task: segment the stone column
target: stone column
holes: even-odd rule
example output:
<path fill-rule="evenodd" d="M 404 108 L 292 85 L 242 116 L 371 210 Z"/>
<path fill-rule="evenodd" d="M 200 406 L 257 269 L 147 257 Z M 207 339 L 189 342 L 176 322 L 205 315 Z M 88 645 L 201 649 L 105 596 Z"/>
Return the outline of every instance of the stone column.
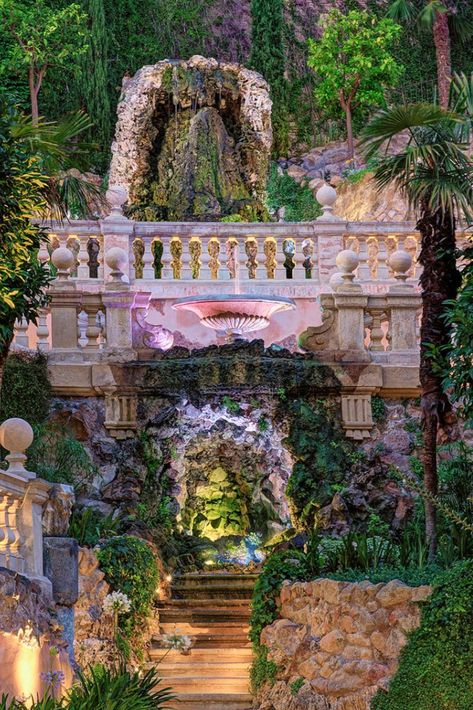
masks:
<path fill-rule="evenodd" d="M 315 231 L 317 238 L 317 264 L 319 275 L 319 280 L 323 291 L 323 286 L 328 286 L 330 277 L 335 273 L 335 259 L 344 247 L 344 233 L 346 229 L 346 223 L 339 217 L 333 213 L 333 206 L 337 197 L 336 191 L 333 187 L 326 183 L 316 192 L 316 199 L 322 207 L 323 214 L 318 217 L 314 225 Z"/>
<path fill-rule="evenodd" d="M 102 299 L 106 312 L 107 351 L 119 349 L 123 352 L 133 355 L 132 320 L 132 310 L 136 295 L 130 291 L 130 287 L 125 278 L 125 273 L 128 261 L 127 255 L 124 250 L 118 247 L 113 247 L 106 252 L 105 260 L 110 272 L 109 279 L 106 284 Z"/>
<path fill-rule="evenodd" d="M 398 250 L 391 255 L 388 262 L 395 275 L 396 283 L 390 287 L 387 297 L 387 302 L 390 313 L 390 325 L 391 347 L 388 357 L 388 361 L 398 365 L 417 365 L 419 358 L 419 345 L 417 335 L 417 323 L 418 313 L 421 307 L 421 298 L 412 285 L 407 284 L 407 274 L 412 265 L 412 258 L 410 254 L 402 250 Z"/>
<path fill-rule="evenodd" d="M 80 293 L 77 292 L 75 283 L 69 280 L 71 269 L 74 263 L 74 254 L 65 247 L 59 247 L 53 251 L 51 261 L 57 269 L 57 276 L 52 285 L 51 292 L 51 336 L 52 350 L 78 350 L 78 332 L 77 317 L 80 304 Z"/>
<path fill-rule="evenodd" d="M 365 311 L 368 300 L 367 295 L 363 294 L 360 284 L 354 282 L 354 272 L 359 264 L 358 255 L 350 250 L 344 250 L 336 257 L 336 263 L 341 273 L 342 283 L 336 286 L 335 293 L 335 303 L 338 313 L 338 329 L 339 345 L 342 360 L 360 362 L 369 361 L 370 357 L 366 351 L 364 342 L 365 338 Z"/>
<path fill-rule="evenodd" d="M 126 189 L 120 186 L 110 186 L 106 194 L 107 200 L 111 207 L 110 213 L 101 223 L 101 229 L 104 241 L 103 248 L 103 252 L 106 256 L 108 251 L 114 248 L 119 248 L 123 250 L 126 256 L 126 260 L 123 265 L 123 281 L 129 284 L 131 276 L 130 264 L 131 244 L 133 236 L 134 222 L 126 217 L 123 213 L 123 207 L 127 198 L 127 193 Z M 110 275 L 111 268 L 107 262 L 107 257 L 105 256 L 104 280 L 106 280 Z"/>

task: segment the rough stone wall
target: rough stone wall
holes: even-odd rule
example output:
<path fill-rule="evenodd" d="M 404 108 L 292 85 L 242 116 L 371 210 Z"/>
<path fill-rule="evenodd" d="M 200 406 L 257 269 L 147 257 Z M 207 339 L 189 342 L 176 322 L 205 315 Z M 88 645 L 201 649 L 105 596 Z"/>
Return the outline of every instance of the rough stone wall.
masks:
<path fill-rule="evenodd" d="M 114 654 L 115 650 L 114 639 L 113 616 L 104 612 L 103 607 L 104 600 L 110 590 L 103 573 L 99 568 L 98 560 L 94 550 L 86 548 L 79 548 L 79 597 L 74 607 L 75 625 L 75 636 L 74 647 L 76 661 L 80 667 L 85 668 L 90 664 L 102 662 L 109 666 L 115 659 Z"/>
<path fill-rule="evenodd" d="M 47 686 L 42 674 L 46 674 L 52 671 L 61 671 L 64 675 L 63 689 L 71 684 L 72 672 L 60 633 L 61 629 L 54 614 L 54 606 L 50 599 L 45 598 L 39 585 L 25 577 L 0 566 L 0 692 L 17 698 L 35 696 L 44 692 Z M 52 646 L 58 650 L 57 654 L 50 654 Z"/>
<path fill-rule="evenodd" d="M 373 584 L 368 581 L 352 583 L 321 579 L 305 583 L 286 583 L 281 590 L 281 618 L 263 630 L 260 641 L 269 648 L 269 658 L 279 666 L 277 681 L 272 687 L 263 687 L 258 698 L 260 710 L 369 710 L 370 700 L 379 688 L 386 689 L 397 668 L 399 654 L 406 642 L 407 634 L 420 624 L 420 610 L 418 604 L 430 596 L 431 588 L 427 586 L 412 588 L 397 580 L 384 584 Z M 297 693 L 291 692 L 291 684 L 302 678 L 305 682 Z"/>

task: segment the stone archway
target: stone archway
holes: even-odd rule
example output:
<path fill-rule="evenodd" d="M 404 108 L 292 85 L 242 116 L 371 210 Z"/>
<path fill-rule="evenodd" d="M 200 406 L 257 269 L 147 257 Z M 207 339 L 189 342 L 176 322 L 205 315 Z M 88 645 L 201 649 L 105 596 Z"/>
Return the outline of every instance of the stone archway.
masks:
<path fill-rule="evenodd" d="M 285 492 L 292 465 L 292 458 L 282 443 L 285 433 L 263 416 L 260 410 L 229 412 L 225 406 L 212 407 L 209 403 L 200 409 L 188 404 L 180 408 L 173 427 L 166 426 L 164 431 L 156 430 L 155 435 L 162 447 L 165 441 L 172 441 L 172 456 L 166 472 L 171 484 L 171 491 L 178 508 L 178 520 L 186 532 L 213 540 L 230 535 L 245 536 L 257 532 L 263 539 L 267 539 L 291 524 Z"/>

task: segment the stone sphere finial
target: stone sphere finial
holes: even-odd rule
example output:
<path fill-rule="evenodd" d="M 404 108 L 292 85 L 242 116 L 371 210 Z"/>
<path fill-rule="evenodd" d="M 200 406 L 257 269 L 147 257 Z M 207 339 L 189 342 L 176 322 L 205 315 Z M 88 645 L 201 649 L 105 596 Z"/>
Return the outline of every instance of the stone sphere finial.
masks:
<path fill-rule="evenodd" d="M 359 258 L 357 253 L 349 249 L 344 249 L 336 256 L 336 265 L 340 270 L 343 281 L 345 285 L 351 284 L 354 280 L 355 276 L 354 272 L 359 265 Z"/>
<path fill-rule="evenodd" d="M 322 220 L 335 220 L 339 219 L 333 214 L 333 206 L 337 198 L 336 190 L 328 183 L 324 183 L 317 191 L 315 196 L 317 200 L 322 207 L 323 214 L 317 219 Z"/>
<path fill-rule="evenodd" d="M 70 271 L 74 265 L 75 261 L 75 257 L 72 251 L 66 247 L 57 247 L 52 253 L 51 260 L 57 271 L 57 279 L 61 281 L 66 281 L 70 275 Z"/>
<path fill-rule="evenodd" d="M 5 457 L 9 464 L 8 471 L 20 475 L 24 478 L 33 478 L 34 474 L 26 471 L 24 466 L 26 459 L 25 450 L 32 444 L 34 437 L 33 429 L 28 422 L 20 418 L 10 418 L 3 422 L 0 428 L 0 444 L 10 453 Z"/>
<path fill-rule="evenodd" d="M 409 253 L 402 249 L 398 249 L 389 256 L 388 265 L 393 271 L 396 280 L 404 285 L 408 277 L 408 272 L 412 266 L 412 258 Z"/>
<path fill-rule="evenodd" d="M 106 219 L 109 220 L 127 220 L 123 213 L 123 207 L 128 197 L 127 189 L 121 185 L 110 185 L 106 193 L 106 199 L 111 209 L 110 213 Z"/>
<path fill-rule="evenodd" d="M 123 280 L 124 274 L 123 270 L 128 261 L 126 252 L 121 247 L 112 247 L 105 253 L 105 261 L 107 265 L 111 270 L 110 276 L 112 284 L 118 284 L 123 285 Z"/>

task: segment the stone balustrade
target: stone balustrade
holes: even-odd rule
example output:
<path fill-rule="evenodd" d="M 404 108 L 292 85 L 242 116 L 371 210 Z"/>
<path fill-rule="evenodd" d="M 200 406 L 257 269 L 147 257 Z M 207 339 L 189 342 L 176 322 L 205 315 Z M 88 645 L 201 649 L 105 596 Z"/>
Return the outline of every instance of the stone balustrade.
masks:
<path fill-rule="evenodd" d="M 43 509 L 48 499 L 51 487 L 50 483 L 36 477 L 35 473 L 29 471 L 25 468 L 26 458 L 25 451 L 33 441 L 33 430 L 27 422 L 18 418 L 12 418 L 5 421 L 0 427 L 0 445 L 9 452 L 6 457 L 8 468 L 0 471 L 0 566 L 24 575 L 38 582 L 47 595 L 51 596 L 51 582 L 44 576 L 43 565 L 43 542 L 42 521 Z"/>

